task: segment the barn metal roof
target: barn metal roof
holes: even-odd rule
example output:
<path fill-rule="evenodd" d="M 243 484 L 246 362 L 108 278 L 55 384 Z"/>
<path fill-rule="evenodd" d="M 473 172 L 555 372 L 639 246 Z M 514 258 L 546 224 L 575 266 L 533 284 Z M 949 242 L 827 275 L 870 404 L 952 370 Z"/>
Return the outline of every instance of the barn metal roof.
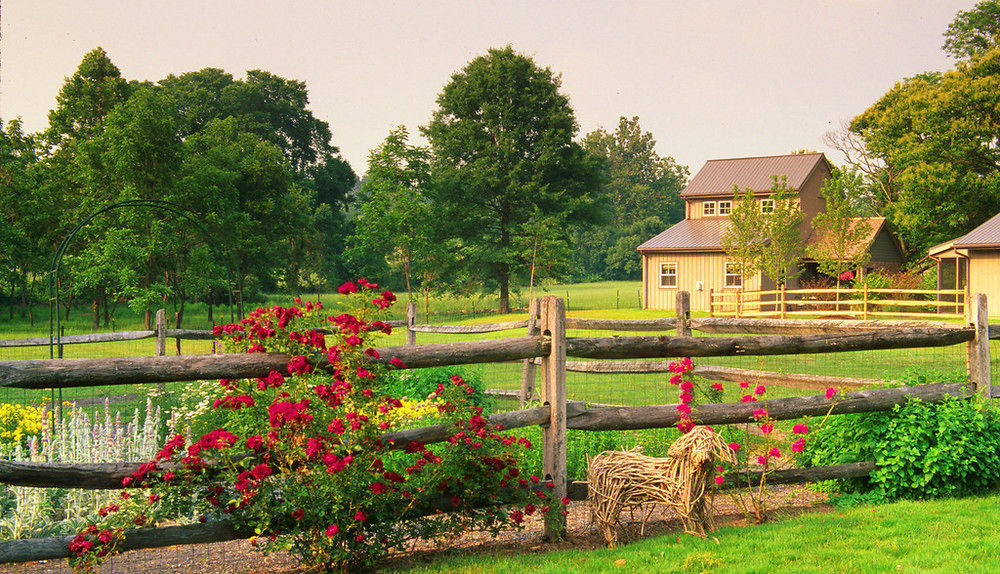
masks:
<path fill-rule="evenodd" d="M 707 161 L 681 193 L 685 197 L 708 195 L 731 194 L 735 185 L 741 190 L 748 188 L 756 192 L 766 192 L 772 188 L 772 176 L 787 176 L 787 185 L 793 190 L 799 190 L 808 177 L 820 163 L 828 163 L 823 153 L 806 153 L 774 156 L 716 159 Z"/>
<path fill-rule="evenodd" d="M 965 235 L 955 240 L 954 247 L 959 248 L 992 247 L 1000 247 L 1000 214 L 997 214 Z"/>
<path fill-rule="evenodd" d="M 935 258 L 953 249 L 988 248 L 1000 248 L 1000 214 L 997 214 L 968 233 L 955 239 L 931 247 L 927 252 L 930 257 Z"/>
<path fill-rule="evenodd" d="M 692 250 L 710 251 L 721 250 L 721 238 L 729 223 L 729 218 L 703 218 L 699 219 L 686 219 L 681 221 L 637 247 L 637 251 L 659 251 Z"/>

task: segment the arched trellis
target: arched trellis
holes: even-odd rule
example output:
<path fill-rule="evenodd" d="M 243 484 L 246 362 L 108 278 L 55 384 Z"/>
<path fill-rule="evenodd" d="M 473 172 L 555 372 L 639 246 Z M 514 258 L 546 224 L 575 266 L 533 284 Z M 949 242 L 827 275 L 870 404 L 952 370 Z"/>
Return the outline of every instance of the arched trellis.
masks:
<path fill-rule="evenodd" d="M 110 211 L 130 207 L 140 207 L 161 209 L 183 218 L 194 226 L 206 239 L 212 248 L 224 256 L 227 275 L 227 294 L 231 317 L 233 312 L 233 297 L 234 289 L 231 258 L 228 250 L 223 247 L 205 227 L 195 214 L 182 206 L 168 201 L 148 199 L 135 199 L 110 204 L 92 213 L 76 224 L 69 234 L 61 241 L 53 258 L 49 273 L 48 287 L 49 291 L 50 345 L 50 358 L 54 358 L 54 351 L 61 342 L 61 323 L 59 309 L 58 281 L 60 267 L 65 250 L 81 229 L 97 216 Z"/>

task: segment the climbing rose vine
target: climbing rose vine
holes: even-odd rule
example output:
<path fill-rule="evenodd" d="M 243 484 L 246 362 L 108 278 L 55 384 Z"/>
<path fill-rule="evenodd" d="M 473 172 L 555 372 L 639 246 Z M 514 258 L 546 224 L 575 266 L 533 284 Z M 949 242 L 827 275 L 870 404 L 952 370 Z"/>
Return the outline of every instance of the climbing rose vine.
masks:
<path fill-rule="evenodd" d="M 522 453 L 532 445 L 489 424 L 480 409 L 466 400 L 475 391 L 457 375 L 426 398 L 434 407 L 416 422 L 409 416 L 392 416 L 404 403 L 388 393 L 385 374 L 390 369 L 406 367 L 399 358 L 383 356 L 374 346 L 379 336 L 392 333 L 384 315 L 396 297 L 364 278 L 339 287 L 347 311 L 328 313 L 320 303 L 296 301 L 296 306 L 257 309 L 239 323 L 215 328 L 232 352 L 283 353 L 289 357 L 286 368 L 255 379 L 221 380 L 213 408 L 226 414 L 226 424 L 189 443 L 182 434 L 170 438 L 156 456 L 123 480 L 119 502 L 100 509 L 101 523 L 89 525 L 69 544 L 77 570 L 90 570 L 114 550 L 129 529 L 167 524 L 187 516 L 202 522 L 224 521 L 238 532 L 251 535 L 253 544 L 262 551 L 287 550 L 314 569 L 345 569 L 373 564 L 392 549 L 405 550 L 411 541 L 475 529 L 493 531 L 522 523 L 526 515 L 544 512 L 561 519 L 565 502 L 551 500 L 552 484 L 518 468 Z M 405 426 L 445 425 L 448 439 L 433 445 L 399 437 Z"/>

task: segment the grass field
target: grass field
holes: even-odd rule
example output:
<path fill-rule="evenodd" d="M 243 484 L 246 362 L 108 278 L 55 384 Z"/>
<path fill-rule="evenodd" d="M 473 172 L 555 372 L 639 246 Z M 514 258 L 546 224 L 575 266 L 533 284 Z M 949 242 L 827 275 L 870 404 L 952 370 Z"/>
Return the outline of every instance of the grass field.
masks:
<path fill-rule="evenodd" d="M 914 371 L 933 377 L 964 370 L 966 354 L 963 344 L 951 347 L 802 355 L 718 357 L 700 359 L 698 363 L 788 373 L 796 373 L 899 380 Z M 664 374 L 634 374 L 616 375 L 571 373 L 567 377 L 569 399 L 614 404 L 638 405 L 676 402 L 676 389 L 667 384 Z M 597 318 L 643 318 L 672 316 L 671 311 L 638 309 L 636 295 L 640 282 L 601 282 L 575 285 L 554 285 L 536 289 L 536 295 L 551 294 L 567 298 L 570 316 Z M 418 322 L 451 323 L 484 323 L 522 319 L 523 310 L 508 315 L 482 314 L 483 309 L 495 305 L 492 299 L 449 296 L 430 299 L 430 316 L 423 316 L 423 301 L 419 307 Z M 83 358 L 109 356 L 149 356 L 154 354 L 154 339 L 136 341 L 64 346 L 65 358 Z M 483 375 L 489 389 L 519 389 L 522 365 L 518 362 L 475 366 Z M 48 320 L 39 323 L 36 310 L 36 325 L 32 328 L 27 321 L 0 319 L 0 338 L 48 336 Z M 144 395 L 144 387 L 124 388 L 95 387 L 88 389 L 65 389 L 63 400 L 97 400 L 108 394 Z M 487 339 L 522 335 L 521 330 L 464 336 L 419 333 L 417 337 L 418 344 Z M 48 347 L 0 348 L 0 360 L 49 358 Z M 1 389 L 0 402 L 36 403 L 53 395 L 48 392 Z M 67 334 L 90 332 L 90 314 L 85 308 L 74 311 L 66 322 Z M 205 305 L 196 304 L 187 306 L 185 328 L 208 328 Z M 143 325 L 139 315 L 120 309 L 115 324 L 117 330 L 141 329 Z M 210 341 L 182 341 L 183 354 L 198 354 L 211 352 Z M 647 333 L 570 330 L 568 336 L 642 335 Z M 814 391 L 771 386 L 771 397 L 810 394 Z M 380 344 L 387 346 L 404 344 L 405 331 L 398 329 Z M 336 294 L 321 294 L 319 298 L 329 309 L 340 299 Z M 291 297 L 274 295 L 268 298 L 267 304 L 291 304 Z M 216 318 L 229 319 L 225 308 L 216 307 Z M 730 383 L 728 399 L 737 399 L 735 385 Z M 402 295 L 396 307 L 397 314 L 404 308 Z M 174 340 L 169 340 L 168 353 L 175 353 Z M 181 391 L 184 383 L 168 386 Z"/>
<path fill-rule="evenodd" d="M 631 572 L 694 573 L 833 572 L 848 573 L 901 572 L 951 573 L 956 572 L 981 573 L 1000 572 L 1000 532 L 989 518 L 1000 512 L 1000 495 L 915 502 L 907 501 L 873 507 L 866 506 L 840 511 L 810 514 L 749 528 L 724 527 L 705 540 L 681 533 L 643 540 L 618 549 L 578 550 L 510 555 L 451 553 L 406 571 L 415 573 L 434 572 L 494 574 L 529 572 L 575 573 Z"/>

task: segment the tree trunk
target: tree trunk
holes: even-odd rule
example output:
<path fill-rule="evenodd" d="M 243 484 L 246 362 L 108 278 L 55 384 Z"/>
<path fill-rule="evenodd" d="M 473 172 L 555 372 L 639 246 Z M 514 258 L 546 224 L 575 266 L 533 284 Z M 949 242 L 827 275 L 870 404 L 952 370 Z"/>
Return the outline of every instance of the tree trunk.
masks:
<path fill-rule="evenodd" d="M 28 287 L 27 271 L 22 274 L 22 293 L 21 295 L 23 311 L 22 315 L 23 317 L 25 312 L 29 318 L 29 322 L 31 326 L 34 326 L 33 316 L 31 309 L 30 293 Z M 12 296 L 13 294 L 13 287 L 12 289 Z M 32 288 L 33 286 L 33 280 L 32 282 Z"/>
<path fill-rule="evenodd" d="M 110 315 L 108 297 L 107 293 L 102 289 L 101 293 L 101 297 L 103 309 L 103 324 L 106 329 L 110 326 Z"/>
<path fill-rule="evenodd" d="M 95 293 L 92 304 L 92 330 L 97 331 L 100 325 L 99 320 L 99 311 L 100 307 L 98 294 Z M 147 330 L 148 328 L 148 322 L 147 324 Z"/>
<path fill-rule="evenodd" d="M 499 273 L 499 286 L 500 290 L 499 297 L 499 307 L 498 312 L 501 314 L 505 314 L 510 313 L 509 294 L 509 266 L 503 265 Z"/>
<path fill-rule="evenodd" d="M 146 309 L 144 313 L 144 330 L 151 330 L 152 317 L 152 313 L 150 309 Z"/>

